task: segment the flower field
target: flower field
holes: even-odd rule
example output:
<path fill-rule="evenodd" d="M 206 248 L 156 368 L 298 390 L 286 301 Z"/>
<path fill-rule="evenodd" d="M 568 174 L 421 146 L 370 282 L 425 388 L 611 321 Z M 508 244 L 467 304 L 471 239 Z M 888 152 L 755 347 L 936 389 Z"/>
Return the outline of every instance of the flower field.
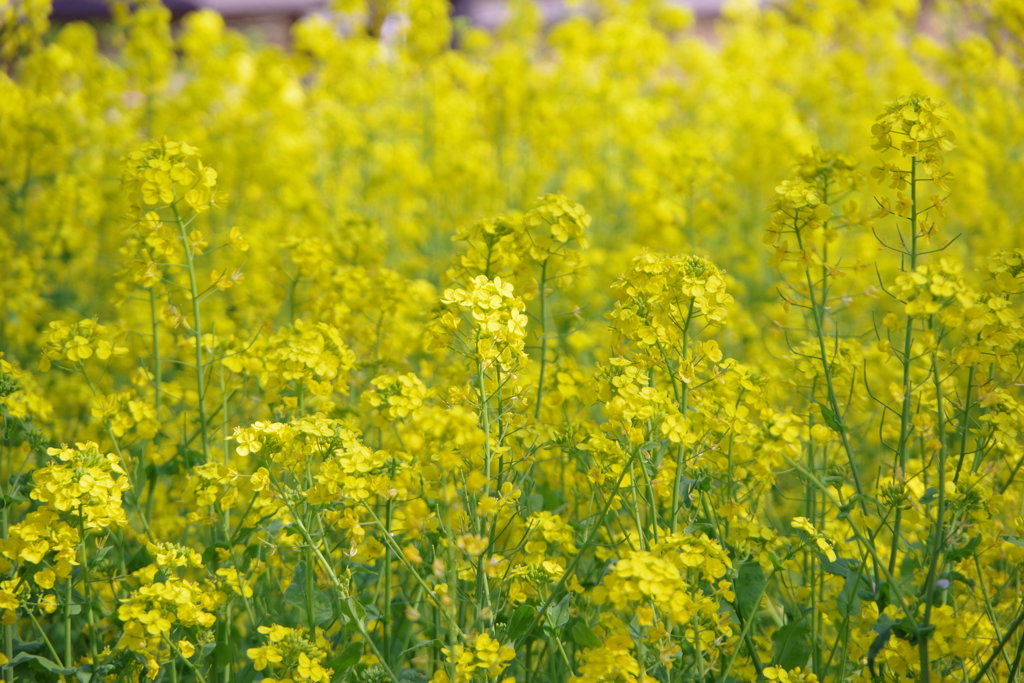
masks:
<path fill-rule="evenodd" d="M 1024 679 L 1024 34 L 1024 3 L 1006 0 L 792 0 L 767 7 L 732 1 L 713 30 L 698 28 L 687 9 L 657 0 L 592 0 L 548 25 L 535 5 L 515 0 L 494 32 L 451 18 L 444 0 L 343 0 L 295 24 L 286 49 L 231 30 L 208 9 L 180 19 L 155 1 L 115 2 L 111 23 L 49 26 L 47 0 L 0 0 L 0 669 L 5 681 L 89 683 L 750 683 L 1009 683 Z"/>

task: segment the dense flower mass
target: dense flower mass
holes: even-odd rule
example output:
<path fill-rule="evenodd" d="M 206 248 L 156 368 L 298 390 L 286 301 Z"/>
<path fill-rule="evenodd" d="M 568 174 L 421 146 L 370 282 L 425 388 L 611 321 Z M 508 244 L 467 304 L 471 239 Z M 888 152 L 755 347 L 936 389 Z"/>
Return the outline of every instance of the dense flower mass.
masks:
<path fill-rule="evenodd" d="M 1024 254 L 1020 194 L 1024 181 L 1024 12 L 1011 0 L 794 0 L 727 3 L 713 30 L 668 0 L 585 0 L 551 24 L 531 1 L 513 0 L 493 32 L 452 17 L 445 0 L 340 0 L 294 24 L 286 48 L 233 29 L 208 9 L 176 17 L 157 0 L 113 1 L 109 23 L 49 25 L 49 0 L 0 0 L 0 680 L 159 683 L 1001 683 L 1022 677 L 1024 561 Z"/>

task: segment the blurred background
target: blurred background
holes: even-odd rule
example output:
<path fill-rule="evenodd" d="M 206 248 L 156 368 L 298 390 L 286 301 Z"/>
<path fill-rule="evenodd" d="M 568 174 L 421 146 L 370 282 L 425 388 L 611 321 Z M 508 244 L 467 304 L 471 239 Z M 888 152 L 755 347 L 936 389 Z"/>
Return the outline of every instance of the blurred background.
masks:
<path fill-rule="evenodd" d="M 290 41 L 290 26 L 307 14 L 325 11 L 329 0 L 167 0 L 163 3 L 179 18 L 189 12 L 205 8 L 213 9 L 222 15 L 229 27 L 271 42 L 285 44 Z M 455 17 L 464 17 L 473 24 L 492 29 L 502 23 L 508 13 L 507 0 L 451 0 L 452 10 Z M 80 20 L 101 22 L 110 16 L 110 3 L 106 0 L 54 0 L 52 20 L 56 23 Z M 720 14 L 726 0 L 676 0 L 676 4 L 690 8 L 694 15 L 697 30 L 711 27 Z M 568 12 L 568 3 L 563 0 L 539 0 L 538 5 L 542 8 L 547 22 L 557 21 Z"/>

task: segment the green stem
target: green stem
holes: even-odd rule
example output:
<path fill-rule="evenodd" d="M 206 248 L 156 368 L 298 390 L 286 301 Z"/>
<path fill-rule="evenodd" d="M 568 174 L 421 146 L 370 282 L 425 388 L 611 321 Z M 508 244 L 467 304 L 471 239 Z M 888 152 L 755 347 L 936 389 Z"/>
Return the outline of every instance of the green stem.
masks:
<path fill-rule="evenodd" d="M 969 425 L 968 421 L 971 404 L 971 395 L 976 369 L 976 365 L 972 364 L 969 369 L 968 376 L 968 386 L 961 418 L 960 430 L 961 434 L 959 457 L 952 483 L 957 484 L 966 454 L 967 439 L 969 430 Z"/>
<path fill-rule="evenodd" d="M 393 598 L 392 571 L 392 549 L 390 544 L 386 544 L 383 564 L 384 580 L 384 604 L 382 612 L 382 650 L 389 659 L 388 663 L 390 664 L 392 632 L 392 602 Z M 392 523 L 394 500 L 389 498 L 386 504 L 385 515 L 385 535 L 390 538 Z"/>
<path fill-rule="evenodd" d="M 396 557 L 403 564 L 420 586 L 426 593 L 429 600 L 439 609 L 444 609 L 435 596 L 435 591 L 429 587 L 400 550 L 392 537 L 388 536 L 385 539 L 385 544 L 392 547 Z M 383 530 L 385 528 L 383 524 L 368 504 L 363 504 L 369 513 L 378 527 Z M 443 612 L 450 623 L 453 624 L 451 617 L 447 612 Z"/>
<path fill-rule="evenodd" d="M 72 580 L 70 576 L 66 579 L 66 599 L 64 609 L 64 647 L 64 664 L 65 668 L 74 668 L 74 654 L 72 640 L 72 613 L 71 611 L 73 598 L 72 589 Z"/>
<path fill-rule="evenodd" d="M 526 638 L 537 625 L 546 613 L 547 610 L 573 573 L 584 555 L 594 543 L 607 515 L 621 488 L 622 481 L 637 457 L 638 450 L 634 450 L 628 463 L 623 467 L 615 486 L 603 508 L 595 520 L 583 545 L 569 563 L 557 584 L 553 588 L 545 601 L 537 611 L 530 625 L 515 642 L 516 649 L 522 645 Z"/>
<path fill-rule="evenodd" d="M 534 419 L 538 419 L 541 411 L 546 369 L 547 341 L 548 343 L 547 332 L 546 289 L 546 272 L 549 259 L 545 259 L 542 263 L 541 268 L 541 278 L 539 284 L 539 292 L 541 336 L 540 369 L 536 403 Z"/>
<path fill-rule="evenodd" d="M 157 423 L 160 424 L 162 411 L 162 365 L 161 361 L 158 319 L 156 305 L 156 295 L 153 289 L 150 289 L 150 303 L 152 338 L 152 351 L 154 358 L 155 410 Z M 154 503 L 154 496 L 157 473 L 153 471 L 152 476 L 147 477 L 148 483 L 146 506 L 143 512 L 147 528 L 151 522 Z M 145 455 L 144 450 L 139 455 L 139 469 L 145 474 L 144 459 Z M 154 443 L 156 442 L 159 434 L 154 436 Z"/>
<path fill-rule="evenodd" d="M 183 654 L 174 642 L 173 642 L 165 635 L 164 639 L 174 652 L 177 657 L 191 670 L 199 683 L 206 683 L 206 680 L 196 666 L 187 658 Z M 176 674 L 176 672 L 172 667 L 172 671 Z"/>
<path fill-rule="evenodd" d="M 87 549 L 87 539 L 84 521 L 84 515 L 80 505 L 79 510 L 79 523 L 83 579 L 87 622 L 89 626 L 89 642 L 90 652 L 94 669 L 98 662 L 98 653 L 96 645 L 96 637 L 94 617 L 92 607 L 89 563 Z"/>
<path fill-rule="evenodd" d="M 4 625 L 4 652 L 8 660 L 8 664 L 3 667 L 4 681 L 13 681 L 12 672 L 13 667 L 9 663 L 13 657 L 13 649 L 14 631 L 15 625 Z M 9 507 L 5 504 L 2 511 L 2 536 L 5 543 L 9 538 Z M 0 482 L 0 493 L 6 496 L 8 491 L 3 491 L 2 481 L 7 479 L 9 474 L 9 470 Z M 0 431 L 4 428 L 0 426 Z M 60 660 L 55 658 L 55 662 Z"/>
<path fill-rule="evenodd" d="M 552 637 L 555 642 L 558 650 L 571 676 L 574 676 L 571 664 L 560 638 L 561 637 L 556 636 Z"/>
<path fill-rule="evenodd" d="M 288 508 L 300 533 L 307 545 L 311 548 L 327 574 L 334 590 L 336 599 L 340 603 L 347 594 L 331 564 L 314 542 L 305 524 L 286 495 L 282 495 L 281 498 Z M 362 620 L 355 620 L 356 625 L 371 651 L 378 659 L 388 675 L 395 683 L 399 683 L 398 679 L 392 670 L 381 652 L 373 641 Z M 271 474 L 271 481 L 280 490 L 279 482 Z"/>
<path fill-rule="evenodd" d="M 900 415 L 900 436 L 897 445 L 897 464 L 902 476 L 906 476 L 907 460 L 907 451 L 911 419 L 911 391 L 910 384 L 911 356 L 913 343 L 913 316 L 907 316 L 902 362 L 903 367 L 902 384 L 903 397 Z M 917 228 L 916 177 L 916 158 L 911 158 L 911 231 L 910 270 L 915 271 L 917 260 Z M 889 569 L 890 573 L 894 572 L 897 559 L 902 517 L 902 509 L 897 509 L 894 521 L 893 534 L 891 542 Z"/>
<path fill-rule="evenodd" d="M 694 615 L 691 620 L 691 625 L 694 632 L 694 643 L 696 663 L 698 675 L 697 681 L 705 681 L 706 672 L 704 659 L 700 637 L 700 629 L 698 616 Z M 737 652 L 739 648 L 737 643 Z"/>
<path fill-rule="evenodd" d="M 171 205 L 182 238 L 190 284 L 194 323 L 193 330 L 196 348 L 196 373 L 198 404 L 204 461 L 209 462 L 209 440 L 207 430 L 207 418 L 205 404 L 204 364 L 203 360 L 201 322 L 199 293 L 193 253 L 190 245 L 186 226 L 175 202 Z"/>
<path fill-rule="evenodd" d="M 678 526 L 678 517 L 680 502 L 682 480 L 686 451 L 684 444 L 681 441 L 676 450 L 676 469 L 673 481 L 671 504 L 670 533 L 676 533 Z M 658 347 L 666 366 L 672 385 L 675 398 L 684 421 L 688 410 L 688 385 L 681 386 L 676 376 L 677 367 L 672 364 L 664 347 L 659 340 Z M 691 297 L 688 308 L 687 317 L 682 329 L 682 350 L 681 359 L 685 362 L 688 351 L 688 331 L 693 318 L 694 306 L 694 301 Z"/>
<path fill-rule="evenodd" d="M 940 445 L 938 461 L 938 506 L 934 531 L 934 538 L 928 573 L 925 582 L 925 610 L 921 627 L 922 632 L 919 638 L 919 647 L 922 682 L 928 683 L 930 679 L 930 669 L 929 648 L 930 634 L 928 630 L 933 606 L 936 584 L 936 577 L 941 557 L 944 551 L 945 537 L 944 526 L 945 522 L 946 494 L 945 490 L 947 450 L 945 436 L 945 420 L 942 402 L 941 381 L 937 359 L 933 353 L 933 373 L 936 396 L 936 409 L 937 421 L 936 428 Z"/>
<path fill-rule="evenodd" d="M 56 651 L 52 643 L 46 634 L 42 626 L 31 611 L 28 611 L 27 613 L 34 626 L 47 647 L 48 652 L 55 662 L 60 662 L 61 660 Z M 13 683 L 13 678 L 9 679 L 5 677 L 5 680 L 9 680 Z"/>
<path fill-rule="evenodd" d="M 858 466 L 849 439 L 843 417 L 843 413 L 836 394 L 825 340 L 824 319 L 826 302 L 823 297 L 820 303 L 815 294 L 816 289 L 812 280 L 810 270 L 805 268 L 804 273 L 811 305 L 811 315 L 815 325 L 815 335 L 817 339 L 823 375 L 826 381 L 827 399 L 843 445 L 851 471 L 856 491 L 861 500 L 862 510 L 867 513 L 866 504 L 863 500 L 864 491 L 861 481 Z M 804 246 L 800 230 L 795 216 L 793 228 L 797 238 L 799 248 L 803 250 Z M 826 286 L 823 282 L 823 293 Z M 799 209 L 795 214 L 798 218 Z"/>
<path fill-rule="evenodd" d="M 998 657 L 1014 633 L 1024 620 L 1024 611 L 1022 611 L 1009 626 L 1006 633 L 990 656 L 971 680 L 971 683 L 980 683 L 991 666 Z"/>
<path fill-rule="evenodd" d="M 752 603 L 753 607 L 751 613 L 742 628 L 737 644 L 729 658 L 719 677 L 718 683 L 724 683 L 729 677 L 731 670 L 740 651 L 739 642 L 746 639 L 754 620 L 754 615 L 776 571 L 773 569 L 772 573 L 767 577 L 756 598 Z"/>
<path fill-rule="evenodd" d="M 902 585 L 896 581 L 894 576 L 881 561 L 877 553 L 873 539 L 869 539 L 856 522 L 850 515 L 844 519 L 853 532 L 854 537 L 863 549 L 868 552 L 877 568 L 882 574 L 889 585 L 891 591 L 897 602 L 897 606 L 903 611 L 911 629 L 917 629 L 916 622 L 913 616 L 913 612 L 903 593 Z M 842 502 L 836 498 L 828 487 L 813 473 L 809 471 L 799 462 L 783 455 L 785 461 L 794 469 L 809 480 L 823 495 L 831 505 L 838 509 L 844 508 Z"/>

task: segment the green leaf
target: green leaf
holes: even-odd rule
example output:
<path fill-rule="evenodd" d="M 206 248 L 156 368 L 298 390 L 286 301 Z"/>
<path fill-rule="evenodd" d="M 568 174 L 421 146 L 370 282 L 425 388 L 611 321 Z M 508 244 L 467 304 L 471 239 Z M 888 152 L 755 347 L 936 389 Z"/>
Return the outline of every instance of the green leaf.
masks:
<path fill-rule="evenodd" d="M 882 613 L 879 616 L 876 622 L 872 627 L 872 629 L 876 634 L 881 635 L 890 632 L 892 627 L 895 622 L 889 615 Z"/>
<path fill-rule="evenodd" d="M 586 623 L 582 621 L 577 621 L 571 630 L 573 639 L 579 646 L 596 648 L 602 646 L 602 641 L 594 634 Z"/>
<path fill-rule="evenodd" d="M 222 667 L 231 664 L 231 647 L 230 624 L 224 620 L 218 620 L 216 631 L 216 644 L 214 650 L 214 661 L 218 667 Z"/>
<path fill-rule="evenodd" d="M 706 522 L 696 522 L 684 528 L 684 533 L 688 535 L 693 535 L 698 533 L 702 533 L 713 539 L 715 532 L 714 526 L 710 523 Z"/>
<path fill-rule="evenodd" d="M 242 671 L 233 675 L 231 679 L 232 683 L 252 683 L 257 675 L 253 665 L 253 662 L 249 661 Z"/>
<path fill-rule="evenodd" d="M 875 668 L 875 662 L 878 656 L 889 640 L 891 636 L 891 632 L 887 627 L 876 635 L 876 637 L 872 642 L 868 650 L 867 659 L 870 672 L 873 678 L 878 675 Z"/>
<path fill-rule="evenodd" d="M 958 581 L 964 584 L 970 588 L 974 588 L 975 584 L 974 580 L 957 571 L 951 571 L 941 575 L 941 578 L 945 578 L 951 581 Z"/>
<path fill-rule="evenodd" d="M 543 495 L 534 493 L 528 496 L 526 500 L 526 507 L 527 515 L 535 513 L 544 509 L 544 499 Z"/>
<path fill-rule="evenodd" d="M 835 432 L 840 433 L 845 432 L 845 428 L 840 422 L 835 412 L 829 407 L 824 405 L 819 405 L 821 413 L 826 425 Z"/>
<path fill-rule="evenodd" d="M 287 604 L 301 608 L 301 604 L 304 600 L 304 596 L 306 575 L 306 565 L 304 561 L 300 561 L 296 565 L 293 571 L 292 581 L 284 592 L 284 599 Z"/>
<path fill-rule="evenodd" d="M 510 640 L 516 641 L 527 632 L 536 615 L 536 610 L 532 605 L 524 604 L 518 607 L 508 621 L 507 633 Z"/>
<path fill-rule="evenodd" d="M 798 666 L 805 667 L 811 654 L 811 648 L 808 637 L 810 633 L 810 629 L 807 619 L 800 618 L 799 620 L 791 622 L 776 630 L 771 636 L 774 654 L 774 663 L 778 666 L 788 670 Z"/>
<path fill-rule="evenodd" d="M 285 602 L 301 612 L 301 623 L 306 624 L 310 620 L 307 614 L 306 583 L 307 577 L 305 561 L 300 561 L 296 566 L 291 583 L 285 591 L 284 596 Z M 330 597 L 323 591 L 314 587 L 312 598 L 313 619 L 316 624 L 321 624 L 331 619 L 334 615 Z"/>
<path fill-rule="evenodd" d="M 220 555 L 217 550 L 223 550 L 230 551 L 229 546 L 223 542 L 218 542 L 210 545 L 205 548 L 202 555 L 202 560 L 204 564 L 212 564 L 220 562 Z"/>
<path fill-rule="evenodd" d="M 29 641 L 27 642 L 15 642 L 13 646 L 13 653 L 18 654 L 22 652 L 26 652 L 30 654 L 35 654 L 44 651 L 44 643 L 41 641 Z"/>
<path fill-rule="evenodd" d="M 847 576 L 845 580 L 844 586 L 837 597 L 837 610 L 841 616 L 845 618 L 860 615 L 861 607 L 857 589 L 861 581 L 860 574 L 854 573 Z"/>
<path fill-rule="evenodd" d="M 947 559 L 951 562 L 961 561 L 972 556 L 980 544 L 982 539 L 980 534 L 970 539 L 970 541 L 961 547 L 949 549 L 946 555 Z"/>
<path fill-rule="evenodd" d="M 444 647 L 445 643 L 439 639 L 431 639 L 429 640 L 422 640 L 415 643 L 410 647 L 402 652 L 401 655 L 403 656 L 420 648 L 429 646 L 439 648 Z"/>
<path fill-rule="evenodd" d="M 327 666 L 335 672 L 336 679 L 348 669 L 358 663 L 363 651 L 364 643 L 359 642 L 357 643 L 351 643 L 344 649 L 340 655 L 329 662 Z"/>
<path fill-rule="evenodd" d="M 72 668 L 66 668 L 46 658 L 40 656 L 22 652 L 11 659 L 9 665 L 13 667 L 24 664 L 26 664 L 36 671 L 42 673 L 49 673 L 57 675 L 75 675 L 78 669 Z"/>
<path fill-rule="evenodd" d="M 736 605 L 742 617 L 747 620 L 759 606 L 760 598 L 767 582 L 767 579 L 760 564 L 756 561 L 745 563 L 739 567 L 738 575 L 733 587 L 736 595 Z"/>
<path fill-rule="evenodd" d="M 827 557 L 821 556 L 821 568 L 826 572 L 837 576 L 848 577 L 856 573 L 860 565 L 860 561 L 855 559 L 838 557 L 835 561 L 828 560 Z"/>
<path fill-rule="evenodd" d="M 366 618 L 366 612 L 365 607 L 354 598 L 350 596 L 341 602 L 341 607 L 342 613 L 353 621 L 361 624 Z"/>
<path fill-rule="evenodd" d="M 569 601 L 571 597 L 571 593 L 567 593 L 557 605 L 552 605 L 547 608 L 547 621 L 546 626 L 549 631 L 553 631 L 561 628 L 567 623 L 570 617 Z"/>

